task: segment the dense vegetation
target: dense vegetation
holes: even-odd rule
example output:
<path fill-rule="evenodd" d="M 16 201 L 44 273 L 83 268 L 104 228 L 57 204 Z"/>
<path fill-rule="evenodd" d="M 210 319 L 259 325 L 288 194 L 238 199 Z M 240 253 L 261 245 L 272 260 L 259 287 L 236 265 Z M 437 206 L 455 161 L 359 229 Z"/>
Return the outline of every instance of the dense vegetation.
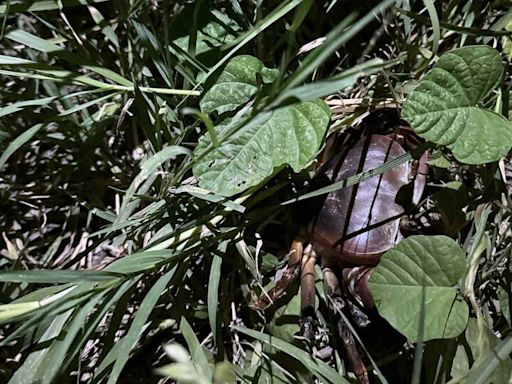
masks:
<path fill-rule="evenodd" d="M 276 272 L 285 265 L 290 244 L 320 195 L 383 173 L 430 150 L 430 168 L 423 197 L 417 206 L 399 195 L 418 231 L 384 255 L 369 284 L 381 316 L 370 309 L 371 326 L 351 327 L 373 382 L 408 383 L 508 383 L 512 378 L 511 300 L 512 296 L 511 168 L 512 126 L 509 122 L 512 44 L 512 5 L 509 0 L 391 1 L 361 1 L 104 0 L 10 1 L 0 4 L 0 79 L 0 230 L 3 242 L 0 253 L 0 382 L 19 383 L 95 382 L 287 383 L 306 382 L 338 383 L 356 380 L 339 348 L 339 339 L 317 265 L 317 309 L 313 344 L 299 338 L 300 296 L 296 282 L 264 312 L 254 305 L 273 285 Z M 311 181 L 327 136 L 370 127 L 386 131 L 408 124 L 425 143 L 377 169 L 319 189 Z M 412 277 L 402 285 L 388 280 L 396 265 Z"/>

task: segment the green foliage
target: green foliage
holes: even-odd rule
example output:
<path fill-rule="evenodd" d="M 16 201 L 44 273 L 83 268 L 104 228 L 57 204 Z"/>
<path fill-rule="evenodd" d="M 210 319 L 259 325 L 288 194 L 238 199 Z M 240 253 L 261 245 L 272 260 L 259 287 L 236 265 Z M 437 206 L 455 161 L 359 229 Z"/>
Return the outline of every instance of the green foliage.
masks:
<path fill-rule="evenodd" d="M 163 347 L 169 357 L 177 362 L 158 368 L 157 371 L 160 375 L 166 376 L 172 379 L 184 382 L 198 384 L 207 384 L 211 383 L 218 384 L 224 383 L 228 384 L 236 382 L 236 375 L 232 366 L 229 362 L 224 361 L 215 364 L 214 369 L 213 376 L 208 377 L 202 369 L 195 364 L 190 358 L 188 353 L 180 344 L 174 343 Z"/>
<path fill-rule="evenodd" d="M 397 245 L 383 255 L 378 265 L 371 276 L 368 285 L 380 314 L 391 324 L 403 334 L 413 341 L 455 337 L 464 331 L 468 317 L 468 306 L 458 295 L 457 289 L 453 286 L 464 276 L 466 269 L 466 259 L 463 251 L 455 241 L 445 236 L 412 236 L 403 240 Z"/>
<path fill-rule="evenodd" d="M 265 343 L 277 349 L 286 353 L 290 357 L 300 361 L 318 378 L 328 383 L 346 383 L 347 381 L 334 370 L 326 364 L 310 355 L 304 351 L 284 341 L 272 336 L 242 327 L 236 326 L 233 329 L 239 332 L 244 333 Z"/>
<path fill-rule="evenodd" d="M 285 383 L 308 382 L 340 383 L 354 381 L 337 327 L 345 315 L 373 382 L 505 382 L 510 379 L 511 216 L 510 160 L 507 153 L 511 146 L 510 113 L 510 69 L 502 67 L 500 55 L 509 56 L 511 12 L 506 2 L 449 2 L 384 0 L 371 9 L 370 2 L 289 0 L 280 2 L 215 0 L 192 1 L 12 0 L 0 4 L 0 171 L 0 383 L 106 382 Z M 356 325 L 358 302 L 337 311 L 323 289 L 321 268 L 317 265 L 315 339 L 309 346 L 294 334 L 299 330 L 300 298 L 296 282 L 264 312 L 253 307 L 265 287 L 272 286 L 276 269 L 284 265 L 289 244 L 314 204 L 307 200 L 302 208 L 294 203 L 375 177 L 418 157 L 415 149 L 377 168 L 321 188 L 311 181 L 327 133 L 368 129 L 392 131 L 400 122 L 387 116 L 402 108 L 402 116 L 427 142 L 418 149 L 434 148 L 425 192 L 418 205 L 406 211 L 428 237 L 410 237 L 385 254 L 370 283 L 380 314 L 418 346 L 404 340 L 374 310 L 366 311 L 372 324 L 365 331 Z"/>
<path fill-rule="evenodd" d="M 201 99 L 200 104 L 201 111 L 205 113 L 211 113 L 215 111 L 221 113 L 234 110 L 248 102 L 258 89 L 258 78 L 260 75 L 262 83 L 270 83 L 276 79 L 278 75 L 278 71 L 274 69 L 265 68 L 262 62 L 253 56 L 245 55 L 235 57 L 228 62 L 226 66 L 222 71 L 215 83 L 204 95 Z"/>
<path fill-rule="evenodd" d="M 463 345 L 458 346 L 454 359 L 452 374 L 455 379 L 463 383 L 486 382 L 506 383 L 511 379 L 512 365 L 512 361 L 508 355 L 510 354 L 510 340 L 501 342 L 490 329 L 485 326 L 481 330 L 474 319 L 470 319 L 468 326 L 465 332 L 465 338 L 469 349 L 465 349 Z M 474 359 L 475 362 L 470 370 L 470 359 Z"/>
<path fill-rule="evenodd" d="M 212 145 L 208 135 L 200 140 L 194 154 L 201 159 L 194 165 L 194 175 L 200 179 L 200 186 L 223 196 L 231 196 L 259 184 L 274 173 L 276 169 L 286 164 L 290 165 L 295 172 L 299 172 L 310 163 L 319 150 L 329 122 L 330 113 L 328 108 L 323 101 L 296 104 L 270 112 L 262 114 L 248 124 L 239 128 L 236 133 L 232 135 L 230 139 L 208 153 L 206 151 Z M 236 119 L 223 126 L 217 127 L 219 136 L 223 136 L 240 121 Z"/>
<path fill-rule="evenodd" d="M 512 126 L 503 116 L 476 106 L 500 83 L 503 72 L 503 67 L 498 52 L 487 46 L 469 46 L 453 50 L 441 56 L 435 66 L 428 72 L 408 98 L 403 108 L 402 117 L 409 122 L 416 132 L 425 139 L 450 148 L 457 160 L 469 164 L 481 164 L 496 161 L 506 154 L 512 146 Z"/>

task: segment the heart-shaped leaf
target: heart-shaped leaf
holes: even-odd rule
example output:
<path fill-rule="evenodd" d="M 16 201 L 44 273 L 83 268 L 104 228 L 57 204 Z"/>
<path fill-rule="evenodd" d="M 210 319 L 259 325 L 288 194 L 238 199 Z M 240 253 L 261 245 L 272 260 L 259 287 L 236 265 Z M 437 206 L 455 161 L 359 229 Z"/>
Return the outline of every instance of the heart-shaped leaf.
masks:
<path fill-rule="evenodd" d="M 247 55 L 237 56 L 230 60 L 214 84 L 204 95 L 200 102 L 200 108 L 203 113 L 210 113 L 216 111 L 220 114 L 225 112 L 234 110 L 248 102 L 258 89 L 257 85 L 257 73 L 261 74 L 263 82 L 271 82 L 276 78 L 279 72 L 275 69 L 271 69 L 264 67 L 263 63 L 255 57 Z"/>
<path fill-rule="evenodd" d="M 223 143 L 200 159 L 193 168 L 194 175 L 200 179 L 200 186 L 217 194 L 225 196 L 232 196 L 260 183 L 265 179 L 273 174 L 276 168 L 289 164 L 296 173 L 302 170 L 318 152 L 330 120 L 330 111 L 325 102 L 319 100 L 315 102 L 305 102 L 278 109 L 274 111 L 261 116 L 258 123 L 248 124 L 240 129 L 227 141 Z M 211 142 L 207 133 L 200 141 L 194 153 L 197 157 L 202 155 Z M 219 135 L 231 126 L 226 125 L 215 127 Z"/>
<path fill-rule="evenodd" d="M 268 327 L 272 335 L 276 336 L 285 341 L 290 342 L 294 342 L 294 335 L 300 330 L 299 321 L 301 312 L 300 308 L 301 304 L 300 290 L 299 293 L 292 297 L 290 301 L 277 309 L 271 322 L 267 327 Z"/>
<path fill-rule="evenodd" d="M 389 323 L 412 341 L 417 341 L 420 333 L 420 319 L 423 315 L 424 325 L 422 339 L 426 340 L 455 337 L 464 331 L 467 323 L 469 312 L 467 304 L 458 297 L 458 291 L 454 286 L 463 276 L 466 270 L 466 261 L 464 253 L 460 246 L 451 238 L 444 236 L 412 236 L 405 239 L 392 249 L 385 253 L 367 283 L 379 312 Z M 422 312 L 422 298 L 425 298 Z"/>
<path fill-rule="evenodd" d="M 469 164 L 480 164 L 497 161 L 509 151 L 512 145 L 512 125 L 503 116 L 488 110 L 477 107 L 477 104 L 497 86 L 503 73 L 503 68 L 498 51 L 488 46 L 468 46 L 451 51 L 441 56 L 436 65 L 428 72 L 408 98 L 403 107 L 402 118 L 408 121 L 416 133 L 427 140 L 449 147 L 458 161 Z"/>

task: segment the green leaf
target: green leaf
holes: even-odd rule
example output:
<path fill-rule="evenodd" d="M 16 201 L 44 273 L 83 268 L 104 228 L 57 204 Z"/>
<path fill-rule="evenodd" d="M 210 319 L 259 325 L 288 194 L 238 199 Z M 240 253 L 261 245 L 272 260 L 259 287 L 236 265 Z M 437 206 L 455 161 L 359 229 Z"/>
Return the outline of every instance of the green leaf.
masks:
<path fill-rule="evenodd" d="M 135 346 L 141 335 L 143 328 L 147 321 L 154 307 L 157 303 L 162 293 L 173 276 L 176 268 L 173 268 L 158 279 L 144 298 L 133 320 L 127 333 L 122 341 L 122 346 L 117 350 L 112 349 L 108 355 L 103 359 L 107 360 L 111 358 L 109 355 L 114 351 L 115 357 L 115 362 L 110 376 L 108 382 L 108 384 L 116 383 L 129 357 L 131 351 Z"/>
<path fill-rule="evenodd" d="M 307 352 L 276 337 L 240 326 L 233 326 L 232 329 L 245 334 L 251 337 L 261 341 L 287 354 L 293 358 L 299 361 L 324 383 L 348 383 L 348 381 L 341 376 L 332 368 L 327 364 L 315 358 Z"/>
<path fill-rule="evenodd" d="M 193 169 L 194 175 L 200 179 L 200 186 L 222 196 L 232 196 L 260 183 L 273 174 L 276 168 L 289 164 L 296 173 L 302 170 L 314 157 L 319 149 L 330 119 L 330 111 L 326 104 L 322 101 L 302 103 L 279 109 L 261 116 L 261 121 L 256 124 L 251 124 L 241 128 L 228 140 L 204 156 L 197 162 Z M 200 141 L 194 153 L 199 158 L 208 147 L 210 141 L 208 136 L 204 136 Z M 221 131 L 229 129 L 229 125 L 215 128 Z"/>
<path fill-rule="evenodd" d="M 234 367 L 229 361 L 223 361 L 216 364 L 214 368 L 213 383 L 216 384 L 232 384 L 236 383 L 236 373 Z"/>
<path fill-rule="evenodd" d="M 509 325 L 512 324 L 511 318 L 510 305 L 510 297 L 509 291 L 501 287 L 499 287 L 497 292 L 498 294 L 500 311 L 507 321 Z"/>
<path fill-rule="evenodd" d="M 441 219 L 439 222 L 433 221 L 432 224 L 437 230 L 437 228 L 443 233 L 449 235 L 456 235 L 465 224 L 466 222 L 466 216 L 462 208 L 470 202 L 471 200 L 470 196 L 463 183 L 454 181 L 447 184 L 433 195 L 433 199 L 435 202 L 435 210 L 441 214 Z"/>
<path fill-rule="evenodd" d="M 101 3 L 109 0 L 61 0 L 58 2 L 54 0 L 41 0 L 39 1 L 29 1 L 17 2 L 13 1 L 8 5 L 0 5 L 0 15 L 4 14 L 8 9 L 10 13 L 11 12 L 34 12 L 54 10 L 58 10 L 61 6 L 64 8 L 96 3 Z"/>
<path fill-rule="evenodd" d="M 106 285 L 96 282 L 83 282 L 76 286 L 70 285 L 64 289 L 41 299 L 28 302 L 29 306 L 18 305 L 18 301 L 0 306 L 0 312 L 8 311 L 6 316 L 0 316 L 0 323 L 11 322 L 15 321 L 20 323 L 15 330 L 0 342 L 0 346 L 5 345 L 11 341 L 23 335 L 27 335 L 28 331 L 40 326 L 42 322 L 52 318 L 59 314 L 71 309 L 78 307 L 91 298 L 95 293 L 95 287 L 100 289 L 111 284 L 109 281 Z M 52 292 L 49 290 L 44 290 L 48 293 Z M 63 286 L 55 286 L 56 289 Z"/>
<path fill-rule="evenodd" d="M 158 250 L 156 251 L 147 251 L 135 253 L 116 260 L 107 266 L 104 270 L 105 271 L 115 274 L 122 274 L 141 273 L 148 270 L 154 269 L 166 261 L 170 262 L 174 255 L 172 251 L 168 250 Z"/>
<path fill-rule="evenodd" d="M 288 1 L 283 1 L 270 12 L 261 19 L 251 28 L 236 38 L 231 44 L 235 44 L 208 72 L 200 82 L 198 85 L 207 79 L 219 69 L 245 45 L 261 33 L 270 26 L 282 18 L 288 13 L 303 2 L 303 0 L 286 0 Z"/>
<path fill-rule="evenodd" d="M 237 56 L 230 60 L 214 84 L 204 95 L 200 103 L 201 111 L 205 113 L 211 113 L 215 111 L 221 113 L 234 110 L 248 102 L 258 89 L 257 74 L 261 74 L 264 82 L 272 82 L 277 76 L 280 71 L 266 68 L 260 60 L 252 56 L 246 55 Z"/>
<path fill-rule="evenodd" d="M 2 154 L 0 157 L 0 169 L 2 168 L 13 153 L 26 143 L 46 125 L 42 124 L 36 124 L 24 132 L 10 143 L 6 150 Z"/>
<path fill-rule="evenodd" d="M 480 164 L 497 161 L 508 152 L 512 145 L 512 126 L 504 117 L 491 111 L 477 107 L 477 104 L 499 84 L 503 73 L 503 66 L 498 52 L 489 46 L 468 46 L 451 51 L 441 56 L 436 65 L 428 72 L 408 98 L 403 107 L 402 117 L 410 123 L 416 133 L 425 139 L 448 147 L 459 161 L 469 164 Z"/>
<path fill-rule="evenodd" d="M 127 207 L 135 193 L 137 192 L 141 184 L 156 173 L 157 169 L 163 165 L 166 161 L 173 160 L 180 155 L 189 155 L 190 151 L 184 147 L 173 145 L 162 149 L 158 152 L 142 161 L 140 165 L 140 173 L 134 178 L 125 194 L 120 211 L 115 223 L 120 223 L 126 221 L 132 209 L 127 209 Z"/>
<path fill-rule="evenodd" d="M 199 199 L 224 205 L 226 208 L 242 213 L 244 213 L 246 209 L 243 205 L 235 203 L 233 200 L 230 200 L 218 195 L 213 194 L 209 191 L 195 186 L 189 185 L 182 185 L 174 190 L 173 193 L 177 194 L 182 193 L 187 193 Z"/>
<path fill-rule="evenodd" d="M 186 53 L 190 48 L 190 52 L 197 56 L 205 56 L 214 59 L 221 53 L 215 52 L 223 45 L 229 44 L 234 40 L 236 36 L 235 32 L 240 30 L 238 24 L 225 13 L 214 9 L 205 2 L 191 2 L 184 5 L 183 9 L 174 20 L 170 33 L 170 37 L 172 41 L 171 45 L 177 47 Z M 197 24 L 194 19 L 197 19 Z"/>
<path fill-rule="evenodd" d="M 457 289 L 453 286 L 464 276 L 466 269 L 466 261 L 464 253 L 460 246 L 451 238 L 444 236 L 412 236 L 403 240 L 396 246 L 384 254 L 369 280 L 368 285 L 380 315 L 399 331 L 413 341 L 417 340 L 420 333 L 419 327 L 420 319 L 422 291 L 424 290 L 424 320 L 423 341 L 439 338 L 449 338 L 457 336 L 465 329 L 469 312 L 467 304 L 459 299 L 457 295 Z"/>
<path fill-rule="evenodd" d="M 180 330 L 188 345 L 192 361 L 199 371 L 201 372 L 202 376 L 206 378 L 211 382 L 213 375 L 213 373 L 206 355 L 201 344 L 198 339 L 195 333 L 188 322 L 185 317 L 181 317 Z"/>
<path fill-rule="evenodd" d="M 502 341 L 495 335 L 493 331 L 483 324 L 481 330 L 478 325 L 476 319 L 470 319 L 465 334 L 467 345 L 459 345 L 454 359 L 454 363 L 451 372 L 452 377 L 463 383 L 506 383 L 510 382 L 512 369 L 512 361 L 509 356 L 512 345 L 509 338 L 508 342 Z M 498 352 L 505 347 L 506 353 Z M 474 362 L 469 370 L 470 364 Z"/>
<path fill-rule="evenodd" d="M 31 48 L 46 53 L 53 53 L 72 63 L 82 64 L 85 68 L 93 71 L 98 74 L 125 86 L 132 87 L 133 83 L 113 71 L 109 69 L 92 65 L 86 65 L 83 57 L 77 55 L 67 51 L 62 47 L 23 30 L 13 30 L 6 35 L 5 37 Z"/>
<path fill-rule="evenodd" d="M 109 311 L 109 316 L 116 317 L 115 310 L 111 312 L 111 307 L 115 307 L 125 294 L 130 294 L 130 292 L 137 284 L 140 280 L 140 276 L 126 281 L 112 289 L 108 293 L 106 297 L 89 315 L 86 320 L 82 325 L 82 328 L 77 337 L 66 354 L 67 358 L 59 368 L 60 372 L 66 372 L 67 367 L 71 364 L 77 354 L 82 351 L 83 347 L 90 339 L 92 334 L 97 332 L 99 324 L 104 320 L 105 316 Z M 105 346 L 105 350 L 109 350 L 109 348 Z"/>
<path fill-rule="evenodd" d="M 446 169 L 453 165 L 452 164 L 446 157 L 445 157 L 441 151 L 438 151 L 431 154 L 429 160 L 426 162 L 431 166 Z"/>
<path fill-rule="evenodd" d="M 299 322 L 301 312 L 300 307 L 301 305 L 300 288 L 298 293 L 292 297 L 290 301 L 277 309 L 270 324 L 267 325 L 272 334 L 287 342 L 293 343 L 294 339 L 294 335 L 300 330 Z"/>
<path fill-rule="evenodd" d="M 38 375 L 42 378 L 42 384 L 49 384 L 53 383 L 65 361 L 66 357 L 70 357 L 68 353 L 74 339 L 82 332 L 88 315 L 103 297 L 106 292 L 101 292 L 96 295 L 84 305 L 78 308 L 68 321 L 59 335 L 45 352 L 37 371 Z"/>
<path fill-rule="evenodd" d="M 290 375 L 287 371 L 274 360 L 263 355 L 261 359 L 243 371 L 243 377 L 251 380 L 250 383 L 261 384 L 294 384 L 298 382 L 295 377 Z"/>
<path fill-rule="evenodd" d="M 512 60 L 512 40 L 510 36 L 503 36 L 501 41 L 503 49 L 503 52 L 506 56 L 509 62 Z M 512 31 L 512 21 L 509 21 L 505 27 L 506 32 L 507 31 Z"/>
<path fill-rule="evenodd" d="M 62 283 L 84 281 L 102 281 L 115 279 L 120 277 L 120 274 L 104 271 L 78 270 L 29 270 L 25 271 L 21 270 L 0 271 L 0 282 L 31 283 Z"/>
<path fill-rule="evenodd" d="M 232 365 L 228 361 L 223 361 L 215 364 L 214 368 L 213 381 L 212 379 L 210 367 L 207 360 L 205 360 L 207 371 L 203 370 L 195 359 L 191 359 L 187 350 L 179 344 L 173 343 L 163 346 L 167 355 L 176 362 L 159 368 L 155 371 L 159 374 L 166 376 L 176 380 L 194 384 L 225 383 L 236 383 L 236 374 Z M 201 347 L 188 323 L 182 323 L 180 328 L 187 328 L 185 334 L 191 333 L 186 337 L 195 339 L 192 343 L 196 345 L 197 349 Z M 204 354 L 201 348 L 201 353 Z"/>
<path fill-rule="evenodd" d="M 438 50 L 440 38 L 440 31 L 439 18 L 433 0 L 422 0 L 429 14 L 432 26 L 433 33 L 432 46 L 432 55 L 436 55 Z"/>
<path fill-rule="evenodd" d="M 368 76 L 395 65 L 403 61 L 404 57 L 403 55 L 394 60 L 386 61 L 379 59 L 373 59 L 348 69 L 332 77 L 287 89 L 279 93 L 278 97 L 273 101 L 272 106 L 284 104 L 287 100 L 302 101 L 309 101 L 343 91 L 357 84 L 360 78 L 364 76 Z"/>
<path fill-rule="evenodd" d="M 30 353 L 23 363 L 16 371 L 9 381 L 9 384 L 28 384 L 36 382 L 41 382 L 42 377 L 37 368 L 41 366 L 50 347 L 49 345 L 45 348 L 39 348 Z M 55 317 L 42 336 L 39 341 L 42 345 L 58 336 L 61 331 L 62 330 L 73 311 L 70 310 Z"/>
<path fill-rule="evenodd" d="M 208 286 L 208 296 L 207 300 L 208 304 L 208 316 L 211 329 L 213 334 L 214 340 L 217 340 L 217 314 L 219 293 L 218 290 L 220 281 L 221 273 L 222 258 L 220 256 L 214 255 L 210 271 Z"/>
<path fill-rule="evenodd" d="M 40 307 L 40 303 L 37 301 L 30 302 L 16 303 L 4 304 L 0 305 L 0 323 L 4 323 L 9 321 L 9 320 L 17 317 L 24 314 L 35 310 Z"/>
<path fill-rule="evenodd" d="M 315 71 L 342 46 L 347 43 L 366 26 L 376 18 L 378 14 L 382 12 L 396 2 L 393 0 L 384 0 L 378 4 L 365 15 L 353 23 L 356 16 L 354 12 L 347 15 L 339 24 L 330 31 L 322 45 L 310 52 L 299 67 L 287 81 L 283 90 L 292 88 L 302 83 Z M 347 13 L 351 11 L 347 8 Z"/>
<path fill-rule="evenodd" d="M 512 337 L 508 336 L 505 340 L 500 341 L 498 345 L 490 350 L 480 361 L 476 362 L 469 372 L 468 376 L 461 383 L 465 384 L 505 383 L 510 383 L 512 378 L 510 373 L 511 373 L 512 364 L 509 357 L 512 350 Z"/>
<path fill-rule="evenodd" d="M 157 369 L 156 372 L 161 375 L 166 376 L 179 382 L 194 384 L 205 384 L 209 382 L 203 378 L 201 374 L 197 371 L 196 367 L 190 362 L 188 363 L 173 363 L 169 364 Z"/>
<path fill-rule="evenodd" d="M 14 30 L 8 33 L 5 37 L 27 46 L 36 50 L 47 53 L 62 51 L 64 50 L 63 48 L 46 40 L 20 29 Z"/>

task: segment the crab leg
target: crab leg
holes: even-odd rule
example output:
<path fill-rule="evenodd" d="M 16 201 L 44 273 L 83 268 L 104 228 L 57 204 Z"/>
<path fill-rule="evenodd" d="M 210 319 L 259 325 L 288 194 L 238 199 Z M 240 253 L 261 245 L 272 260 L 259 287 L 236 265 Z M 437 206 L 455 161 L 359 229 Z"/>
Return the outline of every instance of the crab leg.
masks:
<path fill-rule="evenodd" d="M 298 278 L 301 267 L 301 262 L 303 255 L 303 241 L 297 237 L 292 243 L 291 247 L 290 247 L 288 264 L 281 277 L 277 280 L 275 285 L 272 289 L 259 299 L 255 306 L 258 308 L 263 309 L 270 305 L 274 300 L 285 292 L 291 282 Z"/>
<path fill-rule="evenodd" d="M 422 195 L 425 188 L 429 167 L 427 162 L 429 159 L 429 152 L 425 151 L 418 160 L 413 163 L 413 173 L 415 173 L 413 196 L 412 200 L 414 205 L 417 206 L 419 203 Z"/>
<path fill-rule="evenodd" d="M 340 337 L 343 351 L 353 371 L 361 383 L 366 384 L 369 382 L 367 370 L 363 362 L 352 333 L 346 323 L 341 314 L 346 305 L 345 301 L 342 295 L 338 279 L 332 268 L 336 266 L 330 264 L 328 261 L 322 261 L 322 268 L 325 292 L 329 300 L 329 305 L 337 320 L 337 325 L 338 333 Z"/>
<path fill-rule="evenodd" d="M 313 245 L 308 245 L 304 251 L 304 254 L 302 258 L 301 275 L 301 335 L 308 341 L 312 341 L 314 334 L 313 324 L 315 315 L 315 275 L 316 253 L 312 246 Z"/>

